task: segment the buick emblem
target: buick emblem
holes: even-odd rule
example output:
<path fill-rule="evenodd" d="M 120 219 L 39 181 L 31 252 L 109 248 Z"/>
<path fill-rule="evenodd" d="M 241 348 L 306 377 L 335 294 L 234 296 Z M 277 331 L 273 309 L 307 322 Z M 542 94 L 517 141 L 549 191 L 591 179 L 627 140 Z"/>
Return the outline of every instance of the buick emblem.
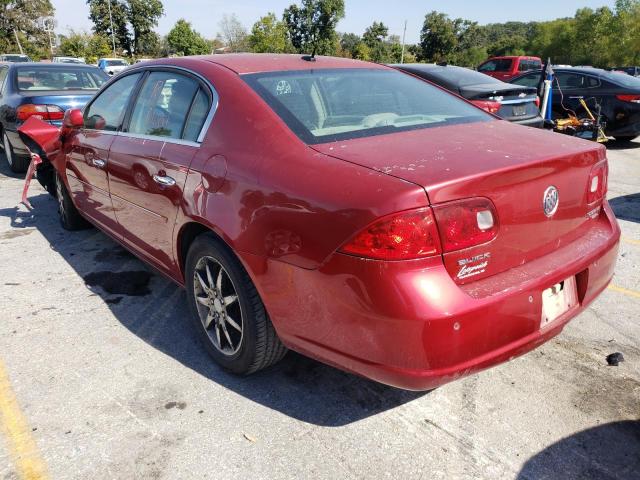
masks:
<path fill-rule="evenodd" d="M 544 191 L 543 202 L 543 208 L 544 212 L 547 217 L 552 217 L 556 212 L 558 208 L 559 200 L 559 192 L 555 186 L 550 186 Z"/>

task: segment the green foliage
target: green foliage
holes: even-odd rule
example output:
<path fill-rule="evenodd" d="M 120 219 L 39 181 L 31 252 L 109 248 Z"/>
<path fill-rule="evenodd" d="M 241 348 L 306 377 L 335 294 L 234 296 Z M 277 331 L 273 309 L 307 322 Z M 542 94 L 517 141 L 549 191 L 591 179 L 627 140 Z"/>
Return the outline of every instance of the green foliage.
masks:
<path fill-rule="evenodd" d="M 24 52 L 36 59 L 50 55 L 48 35 L 41 26 L 42 19 L 54 15 L 54 9 L 49 0 L 0 0 L 0 52 L 18 53 L 20 49 L 16 40 L 17 35 Z"/>
<path fill-rule="evenodd" d="M 164 8 L 161 0 L 86 0 L 90 11 L 89 18 L 94 24 L 94 32 L 111 39 L 111 19 L 113 23 L 113 30 L 116 46 L 119 50 L 125 50 L 130 54 L 134 53 L 138 54 L 145 53 L 144 49 L 156 40 L 152 35 L 152 30 L 158 23 L 159 18 L 164 14 Z M 109 14 L 109 5 L 111 10 L 111 18 Z"/>
<path fill-rule="evenodd" d="M 249 50 L 248 37 L 247 32 L 234 13 L 230 16 L 225 14 L 219 24 L 221 40 L 231 52 L 243 52 Z"/>
<path fill-rule="evenodd" d="M 60 36 L 60 43 L 58 51 L 59 54 L 65 56 L 80 57 L 84 58 L 87 63 L 95 63 L 97 59 L 111 54 L 111 46 L 107 38 L 101 35 L 93 34 L 82 32 L 71 31 L 68 36 Z"/>
<path fill-rule="evenodd" d="M 261 53 L 271 52 L 272 53 L 285 53 L 292 52 L 292 46 L 289 41 L 287 27 L 283 21 L 279 21 L 274 13 L 268 13 L 267 15 L 259 19 L 253 26 L 250 34 L 248 38 L 249 47 L 252 52 Z"/>
<path fill-rule="evenodd" d="M 302 6 L 294 4 L 284 10 L 283 20 L 287 26 L 290 42 L 298 53 L 313 53 L 329 55 L 335 54 L 339 45 L 338 37 L 335 30 L 338 21 L 344 17 L 344 0 L 302 0 Z"/>
<path fill-rule="evenodd" d="M 486 49 L 482 44 L 484 40 L 484 33 L 477 23 L 459 18 L 451 20 L 446 14 L 433 11 L 426 15 L 420 37 L 420 48 L 418 55 L 420 60 L 437 63 L 444 62 L 470 67 L 475 65 L 485 58 L 487 54 Z"/>
<path fill-rule="evenodd" d="M 363 41 L 369 49 L 370 53 L 370 59 L 375 62 L 380 63 L 389 61 L 390 53 L 389 45 L 386 41 L 388 34 L 388 28 L 381 22 L 376 22 L 374 21 L 372 25 L 366 29 L 362 37 Z"/>
<path fill-rule="evenodd" d="M 595 10 L 588 8 L 579 9 L 573 17 L 544 22 L 510 22 L 481 26 L 463 19 L 450 19 L 447 15 L 437 12 L 426 14 L 419 47 L 415 52 L 421 61 L 438 62 L 444 61 L 465 66 L 476 66 L 488 56 L 513 55 L 533 55 L 551 59 L 557 64 L 590 65 L 604 68 L 608 67 L 640 64 L 640 0 L 617 0 L 614 9 L 603 7 Z"/>
<path fill-rule="evenodd" d="M 167 36 L 167 42 L 169 50 L 168 54 L 173 54 L 181 56 L 196 55 L 201 55 L 211 53 L 210 44 L 197 32 L 192 28 L 190 23 L 183 19 L 179 19 Z"/>

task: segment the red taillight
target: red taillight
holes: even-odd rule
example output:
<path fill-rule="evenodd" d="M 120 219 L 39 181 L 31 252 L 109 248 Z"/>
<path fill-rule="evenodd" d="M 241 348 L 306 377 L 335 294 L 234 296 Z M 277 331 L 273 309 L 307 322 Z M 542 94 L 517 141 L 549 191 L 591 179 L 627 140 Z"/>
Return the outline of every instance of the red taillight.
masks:
<path fill-rule="evenodd" d="M 540 108 L 541 102 L 540 97 L 538 96 L 536 96 L 535 100 L 535 104 L 538 109 Z"/>
<path fill-rule="evenodd" d="M 501 107 L 501 102 L 496 101 L 478 100 L 470 100 L 473 104 L 486 111 L 493 114 L 497 114 Z"/>
<path fill-rule="evenodd" d="M 24 104 L 19 106 L 16 111 L 17 119 L 23 122 L 33 116 L 40 118 L 43 120 L 62 120 L 64 116 L 64 110 L 55 105 Z"/>
<path fill-rule="evenodd" d="M 494 204 L 487 198 L 474 198 L 434 206 L 433 209 L 440 234 L 442 249 L 445 253 L 470 247 L 491 241 L 498 233 L 498 219 Z"/>
<path fill-rule="evenodd" d="M 640 103 L 640 95 L 616 95 L 616 98 L 622 101 L 634 103 Z"/>
<path fill-rule="evenodd" d="M 440 253 L 440 246 L 432 209 L 428 207 L 420 209 L 402 212 L 381 218 L 361 231 L 340 249 L 341 252 L 368 258 L 384 260 L 407 260 L 432 256 Z"/>
<path fill-rule="evenodd" d="M 607 192 L 608 172 L 608 166 L 607 161 L 596 164 L 591 170 L 587 187 L 587 202 L 589 206 L 603 199 Z"/>

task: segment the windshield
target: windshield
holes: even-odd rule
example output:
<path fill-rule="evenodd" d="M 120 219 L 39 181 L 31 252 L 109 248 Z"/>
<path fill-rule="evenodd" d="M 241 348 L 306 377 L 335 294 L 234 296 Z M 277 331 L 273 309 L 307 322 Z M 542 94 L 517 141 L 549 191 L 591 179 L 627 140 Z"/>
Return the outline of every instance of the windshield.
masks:
<path fill-rule="evenodd" d="M 123 60 L 107 60 L 105 62 L 107 66 L 127 66 L 128 64 Z"/>
<path fill-rule="evenodd" d="M 620 85 L 627 87 L 633 88 L 640 89 L 640 78 L 632 76 L 626 73 L 618 72 L 607 72 L 602 74 L 603 78 L 614 82 Z"/>
<path fill-rule="evenodd" d="M 484 72 L 507 72 L 511 70 L 512 63 L 512 59 L 495 59 L 486 62 L 479 67 L 477 71 Z"/>
<path fill-rule="evenodd" d="M 246 75 L 242 76 L 247 82 L 303 141 L 310 144 L 321 143 L 431 127 L 492 120 L 491 116 L 448 93 L 423 81 L 400 72 L 387 70 L 349 69 L 274 72 Z"/>
<path fill-rule="evenodd" d="M 44 68 L 39 66 L 30 68 L 22 67 L 17 69 L 18 90 L 23 91 L 76 90 L 97 90 L 104 84 L 107 78 L 102 72 L 96 69 L 78 68 Z"/>

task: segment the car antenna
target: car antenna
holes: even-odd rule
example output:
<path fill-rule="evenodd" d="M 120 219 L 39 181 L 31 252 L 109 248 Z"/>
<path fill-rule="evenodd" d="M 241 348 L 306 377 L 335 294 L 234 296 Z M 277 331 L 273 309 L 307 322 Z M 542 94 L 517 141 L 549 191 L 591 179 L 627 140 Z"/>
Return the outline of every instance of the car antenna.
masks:
<path fill-rule="evenodd" d="M 312 51 L 311 55 L 306 55 L 302 56 L 302 59 L 306 61 L 313 62 L 317 61 L 316 60 L 315 56 L 316 50 L 316 43 L 314 42 L 313 50 Z"/>

